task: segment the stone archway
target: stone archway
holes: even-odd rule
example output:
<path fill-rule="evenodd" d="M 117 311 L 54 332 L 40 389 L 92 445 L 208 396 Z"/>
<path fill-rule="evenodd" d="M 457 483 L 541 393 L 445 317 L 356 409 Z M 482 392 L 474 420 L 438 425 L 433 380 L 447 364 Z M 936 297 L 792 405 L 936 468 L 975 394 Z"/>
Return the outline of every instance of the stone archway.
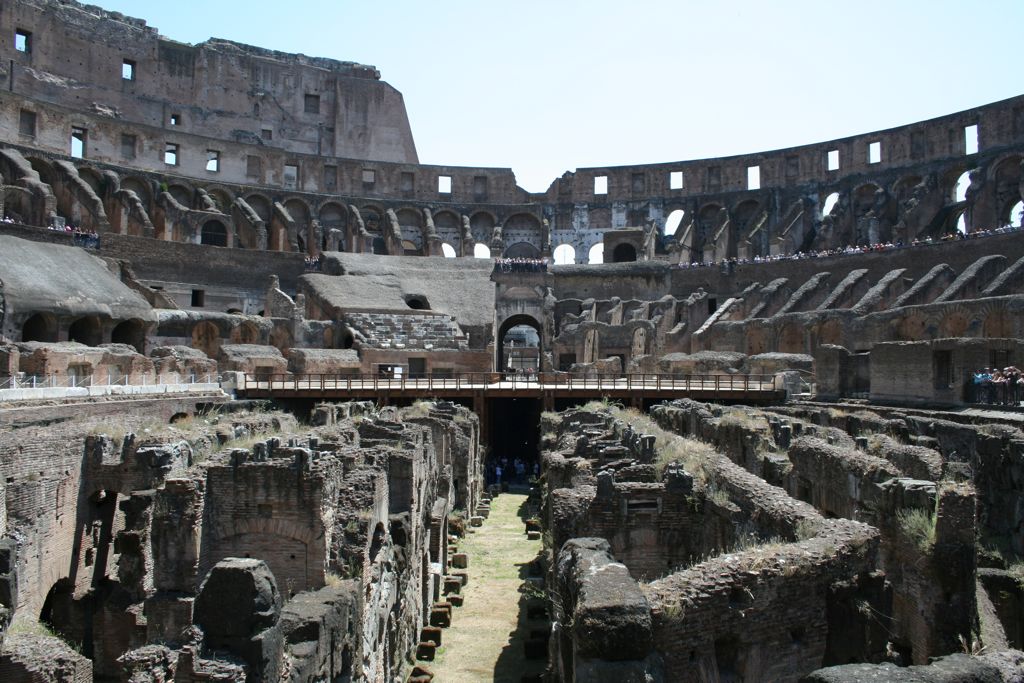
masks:
<path fill-rule="evenodd" d="M 207 321 L 202 321 L 195 326 L 192 331 L 192 347 L 202 351 L 210 358 L 215 359 L 218 355 L 222 342 L 219 330 L 214 323 Z"/>
<path fill-rule="evenodd" d="M 614 248 L 612 262 L 616 263 L 631 262 L 635 262 L 637 259 L 637 253 L 636 249 L 632 244 L 626 243 L 620 243 Z"/>
<path fill-rule="evenodd" d="M 513 328 L 524 326 L 532 328 L 537 332 L 537 354 L 538 364 L 536 368 L 538 371 L 542 366 L 540 360 L 543 356 L 543 325 L 532 316 L 524 314 L 517 314 L 509 317 L 499 326 L 496 345 L 495 370 L 501 372 L 507 368 L 509 359 L 506 355 L 506 337 Z"/>
<path fill-rule="evenodd" d="M 77 342 L 90 346 L 97 346 L 103 343 L 103 334 L 101 322 L 97 316 L 87 316 L 76 320 L 69 326 L 68 333 L 68 341 Z"/>
<path fill-rule="evenodd" d="M 113 330 L 111 337 L 111 342 L 125 344 L 132 346 L 140 353 L 145 353 L 145 325 L 141 320 L 135 319 L 131 319 L 120 322 Z"/>
<path fill-rule="evenodd" d="M 201 233 L 201 244 L 211 246 L 228 247 L 228 231 L 223 222 L 217 219 L 210 219 L 202 226 Z"/>
<path fill-rule="evenodd" d="M 28 318 L 22 326 L 22 342 L 57 342 L 57 324 L 55 319 L 51 315 L 40 313 L 36 313 Z"/>

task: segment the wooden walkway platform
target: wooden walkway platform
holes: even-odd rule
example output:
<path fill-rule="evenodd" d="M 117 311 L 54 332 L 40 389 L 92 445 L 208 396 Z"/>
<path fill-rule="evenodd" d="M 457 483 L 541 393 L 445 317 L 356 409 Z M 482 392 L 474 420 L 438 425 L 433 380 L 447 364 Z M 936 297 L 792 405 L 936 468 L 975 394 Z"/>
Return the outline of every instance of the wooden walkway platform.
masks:
<path fill-rule="evenodd" d="M 363 399 L 416 398 L 495 398 L 580 399 L 601 398 L 622 399 L 632 402 L 645 399 L 667 400 L 681 398 L 712 401 L 742 401 L 754 403 L 778 402 L 785 399 L 785 391 L 773 375 L 701 375 L 681 376 L 642 374 L 573 378 L 560 374 L 543 374 L 530 378 L 521 375 L 503 376 L 499 373 L 468 373 L 450 377 L 386 377 L 370 375 L 239 375 L 236 392 L 239 398 L 308 398 L 328 400 Z"/>

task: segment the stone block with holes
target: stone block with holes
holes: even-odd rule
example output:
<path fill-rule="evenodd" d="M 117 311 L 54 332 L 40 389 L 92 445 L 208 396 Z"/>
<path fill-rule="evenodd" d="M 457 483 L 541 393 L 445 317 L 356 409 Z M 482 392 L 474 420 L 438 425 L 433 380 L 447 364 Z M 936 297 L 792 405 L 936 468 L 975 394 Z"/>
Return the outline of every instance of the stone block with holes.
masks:
<path fill-rule="evenodd" d="M 421 629 L 420 642 L 432 642 L 435 646 L 440 647 L 442 643 L 442 635 L 443 631 L 441 628 L 434 626 L 425 626 Z"/>

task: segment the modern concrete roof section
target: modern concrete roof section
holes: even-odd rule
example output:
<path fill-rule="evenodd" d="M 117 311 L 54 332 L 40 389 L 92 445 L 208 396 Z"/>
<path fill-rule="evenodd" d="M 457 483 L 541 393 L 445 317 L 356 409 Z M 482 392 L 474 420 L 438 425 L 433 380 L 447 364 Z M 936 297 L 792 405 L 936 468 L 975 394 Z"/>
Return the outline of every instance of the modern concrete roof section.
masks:
<path fill-rule="evenodd" d="M 4 294 L 7 313 L 35 311 L 71 315 L 97 315 L 119 320 L 135 318 L 146 321 L 154 321 L 155 317 L 148 303 L 113 274 L 103 260 L 80 248 L 46 244 L 0 235 L 0 279 L 4 284 Z"/>
<path fill-rule="evenodd" d="M 489 259 L 450 259 L 438 257 L 386 256 L 340 253 L 325 254 L 328 272 L 340 268 L 344 275 L 338 276 L 311 274 L 301 278 L 310 291 L 332 306 L 344 311 L 396 311 L 407 312 L 414 309 L 408 302 L 415 297 L 425 297 L 429 310 L 453 316 L 462 326 L 490 325 L 494 318 L 495 285 L 489 279 L 494 263 Z"/>

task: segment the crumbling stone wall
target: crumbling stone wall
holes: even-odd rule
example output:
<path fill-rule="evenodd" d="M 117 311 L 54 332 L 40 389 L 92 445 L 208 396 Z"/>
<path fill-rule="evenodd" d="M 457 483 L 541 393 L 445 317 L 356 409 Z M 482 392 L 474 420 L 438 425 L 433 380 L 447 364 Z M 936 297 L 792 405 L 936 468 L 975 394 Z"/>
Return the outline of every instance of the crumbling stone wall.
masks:
<path fill-rule="evenodd" d="M 979 618 L 975 548 L 978 494 L 934 448 L 937 438 L 916 436 L 906 421 L 869 413 L 838 413 L 832 421 L 791 409 L 773 413 L 678 401 L 653 408 L 655 424 L 620 410 L 621 417 L 579 410 L 543 418 L 545 519 L 552 549 L 552 581 L 571 581 L 581 541 L 587 534 L 600 536 L 606 562 L 622 561 L 621 572 L 636 577 L 649 607 L 653 648 L 627 657 L 631 646 L 603 643 L 600 661 L 575 658 L 595 637 L 577 627 L 572 615 L 586 614 L 585 598 L 566 603 L 567 587 L 556 597 L 559 628 L 551 659 L 566 680 L 583 679 L 594 667 L 605 677 L 632 665 L 666 680 L 712 680 L 740 676 L 747 680 L 798 680 L 819 666 L 887 659 L 920 664 L 978 642 Z M 706 543 L 701 553 L 656 576 L 645 563 L 652 556 L 662 559 L 664 550 L 654 543 L 645 553 L 634 553 L 621 534 L 636 533 L 623 519 L 627 490 L 658 498 L 657 512 L 664 512 L 671 490 L 686 481 L 693 513 L 724 532 Z M 658 428 L 698 437 L 719 451 L 683 466 L 668 464 L 661 473 L 642 464 L 659 458 L 645 449 L 646 443 L 669 444 Z M 1007 642 L 1000 633 L 1016 633 L 1014 603 L 997 595 L 1004 625 L 985 622 L 985 643 Z M 617 524 L 610 524 L 600 502 L 603 494 L 620 506 Z M 635 627 L 647 617 L 628 617 L 624 602 L 619 616 Z M 647 524 L 648 534 L 662 533 L 656 513 Z M 790 492 L 762 480 L 767 473 Z M 921 522 L 908 522 L 912 510 Z M 797 493 L 815 506 L 792 498 Z"/>
<path fill-rule="evenodd" d="M 294 421 L 282 415 L 229 414 L 163 426 L 138 422 L 139 435 L 83 434 L 104 429 L 91 423 L 72 423 L 66 433 L 39 431 L 42 456 L 30 465 L 68 473 L 44 491 L 45 478 L 10 469 L 30 462 L 6 456 L 3 462 L 15 484 L 2 489 L 12 515 L 7 530 L 23 540 L 17 547 L 1 549 L 0 594 L 4 620 L 44 618 L 81 649 L 93 675 L 117 678 L 161 671 L 177 680 L 208 680 L 213 673 L 256 680 L 305 680 L 324 675 L 376 681 L 403 675 L 440 588 L 439 576 L 447 569 L 447 517 L 456 498 L 453 465 L 465 476 L 458 493 L 469 502 L 480 500 L 478 422 L 467 410 L 450 405 L 375 413 L 367 403 L 300 437 Z M 256 598 L 222 588 L 227 576 L 231 585 L 270 586 L 271 611 Z M 57 519 L 52 516 L 54 491 L 58 491 Z M 18 439 L 34 433 L 18 429 Z"/>

